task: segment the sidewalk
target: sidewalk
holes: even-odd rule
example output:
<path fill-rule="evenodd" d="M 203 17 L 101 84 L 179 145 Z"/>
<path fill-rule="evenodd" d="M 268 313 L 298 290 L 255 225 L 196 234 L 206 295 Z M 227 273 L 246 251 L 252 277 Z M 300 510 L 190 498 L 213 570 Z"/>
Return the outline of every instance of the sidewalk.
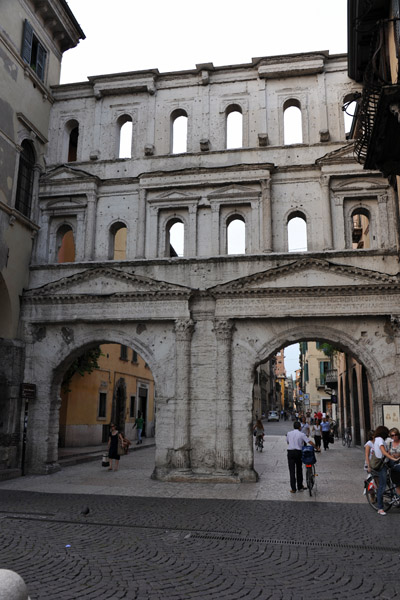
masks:
<path fill-rule="evenodd" d="M 170 483 L 151 480 L 155 462 L 155 447 L 151 440 L 141 446 L 134 446 L 128 455 L 121 457 L 119 472 L 111 472 L 101 466 L 101 457 L 104 447 L 100 447 L 90 455 L 91 462 L 78 462 L 85 449 L 70 456 L 66 450 L 60 464 L 64 465 L 61 471 L 47 476 L 27 476 L 7 481 L 0 482 L 0 489 L 19 490 L 52 493 L 111 495 L 169 498 L 193 498 L 247 500 L 288 500 L 292 502 L 336 502 L 354 504 L 365 504 L 366 500 L 363 494 L 364 464 L 363 449 L 343 447 L 338 439 L 329 450 L 318 454 L 316 469 L 318 474 L 316 494 L 310 497 L 307 491 L 294 494 L 289 493 L 289 474 L 287 465 L 285 436 L 266 435 L 263 453 L 254 452 L 254 465 L 260 477 L 258 483 L 234 484 Z M 66 466 L 66 460 L 77 460 L 74 465 Z"/>

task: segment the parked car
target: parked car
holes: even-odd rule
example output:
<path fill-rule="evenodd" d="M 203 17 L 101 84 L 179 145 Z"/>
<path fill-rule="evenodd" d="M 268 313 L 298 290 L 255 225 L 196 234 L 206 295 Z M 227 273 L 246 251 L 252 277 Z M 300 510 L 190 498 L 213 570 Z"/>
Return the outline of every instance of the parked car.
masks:
<path fill-rule="evenodd" d="M 268 423 L 270 421 L 279 421 L 279 413 L 276 411 L 273 410 L 268 412 L 267 419 Z"/>

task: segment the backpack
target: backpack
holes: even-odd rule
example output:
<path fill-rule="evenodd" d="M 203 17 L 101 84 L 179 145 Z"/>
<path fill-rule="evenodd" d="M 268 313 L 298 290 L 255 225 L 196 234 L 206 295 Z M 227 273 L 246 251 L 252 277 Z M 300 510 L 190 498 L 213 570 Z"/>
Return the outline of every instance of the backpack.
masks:
<path fill-rule="evenodd" d="M 309 465 L 315 464 L 317 462 L 316 459 L 315 454 L 314 447 L 310 446 L 304 446 L 302 449 L 302 463 Z"/>

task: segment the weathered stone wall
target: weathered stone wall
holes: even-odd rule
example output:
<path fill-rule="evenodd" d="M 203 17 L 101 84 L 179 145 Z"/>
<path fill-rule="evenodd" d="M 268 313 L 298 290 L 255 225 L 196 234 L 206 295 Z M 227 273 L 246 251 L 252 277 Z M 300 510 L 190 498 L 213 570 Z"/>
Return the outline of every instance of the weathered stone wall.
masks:
<path fill-rule="evenodd" d="M 252 64 L 227 67 L 198 66 L 194 71 L 166 74 L 153 71 L 90 78 L 87 83 L 55 87 L 47 171 L 41 179 L 40 224 L 30 282 L 23 299 L 23 330 L 27 345 L 25 381 L 38 384 L 38 397 L 30 412 L 28 463 L 30 472 L 50 472 L 57 468 L 59 389 L 67 362 L 94 343 L 114 342 L 131 346 L 143 356 L 156 378 L 157 447 L 154 477 L 167 480 L 255 481 L 251 429 L 254 368 L 284 346 L 302 340 L 325 340 L 355 356 L 366 367 L 373 387 L 375 419 L 379 418 L 382 401 L 394 401 L 399 379 L 397 315 L 399 311 L 398 255 L 392 193 L 387 181 L 375 173 L 365 172 L 356 164 L 344 134 L 342 101 L 356 87 L 346 76 L 346 57 L 314 53 L 254 60 Z M 302 107 L 303 144 L 283 145 L 283 111 L 288 102 Z M 287 222 L 292 215 L 302 214 L 307 221 L 308 252 L 288 253 Z M 352 250 L 352 213 L 361 209 L 370 215 L 371 249 Z M 246 255 L 228 256 L 226 243 L 229 218 L 242 217 L 246 228 Z M 231 107 L 240 107 L 243 117 L 243 148 L 226 150 L 226 116 Z M 171 154 L 172 116 L 184 112 L 189 116 L 187 153 Z M 60 227 L 67 225 L 74 231 L 76 263 L 56 265 Z M 185 225 L 184 257 L 168 257 L 168 225 L 178 219 Z M 133 120 L 132 159 L 117 159 L 119 125 L 127 115 Z M 125 261 L 114 261 L 110 252 L 113 226 L 120 221 L 127 226 L 127 251 Z M 79 123 L 77 161 L 65 164 L 70 121 Z"/>

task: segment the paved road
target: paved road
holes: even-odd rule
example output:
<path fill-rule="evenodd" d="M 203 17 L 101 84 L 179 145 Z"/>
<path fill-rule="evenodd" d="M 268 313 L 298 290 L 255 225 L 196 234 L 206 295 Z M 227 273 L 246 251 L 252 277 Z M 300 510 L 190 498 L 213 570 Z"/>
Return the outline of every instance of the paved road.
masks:
<path fill-rule="evenodd" d="M 49 477 L 28 477 L 0 484 L 0 567 L 16 570 L 26 580 L 32 600 L 107 600 L 111 599 L 172 600 L 242 599 L 301 600 L 316 597 L 328 600 L 392 600 L 397 597 L 400 550 L 398 534 L 400 511 L 394 509 L 385 517 L 378 517 L 362 497 L 362 451 L 336 445 L 318 458 L 320 479 L 329 487 L 332 479 L 339 488 L 338 501 L 331 502 L 320 480 L 317 497 L 310 498 L 306 492 L 289 495 L 287 466 L 284 459 L 284 437 L 268 435 L 264 454 L 254 456 L 261 480 L 256 484 L 206 486 L 202 484 L 163 484 L 149 479 L 154 461 L 154 450 L 150 448 L 126 457 L 118 473 L 108 473 L 95 463 L 73 466 Z M 91 510 L 86 517 L 80 513 L 86 506 Z M 267 497 L 276 485 L 277 497 Z"/>

